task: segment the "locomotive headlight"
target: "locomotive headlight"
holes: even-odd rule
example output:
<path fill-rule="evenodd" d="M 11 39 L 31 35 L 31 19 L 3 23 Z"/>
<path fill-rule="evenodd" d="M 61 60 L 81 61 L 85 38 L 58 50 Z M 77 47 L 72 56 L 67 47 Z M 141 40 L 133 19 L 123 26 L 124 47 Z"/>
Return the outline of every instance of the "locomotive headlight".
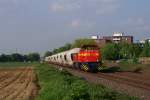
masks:
<path fill-rule="evenodd" d="M 86 53 L 84 54 L 83 55 L 83 56 L 87 56 L 87 53 Z"/>
<path fill-rule="evenodd" d="M 97 53 L 94 55 L 99 56 L 99 54 Z"/>

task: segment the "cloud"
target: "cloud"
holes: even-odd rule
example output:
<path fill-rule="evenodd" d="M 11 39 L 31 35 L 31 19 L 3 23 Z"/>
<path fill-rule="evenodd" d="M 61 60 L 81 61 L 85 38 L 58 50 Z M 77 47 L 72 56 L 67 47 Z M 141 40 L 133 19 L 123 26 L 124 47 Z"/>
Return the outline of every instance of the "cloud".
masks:
<path fill-rule="evenodd" d="M 50 11 L 57 12 L 67 12 L 76 11 L 84 13 L 87 13 L 84 11 L 87 11 L 89 13 L 102 14 L 100 15 L 105 14 L 109 14 L 109 13 L 111 14 L 116 11 L 117 11 L 117 10 L 119 7 L 119 0 L 85 0 L 87 1 L 79 0 L 58 0 L 50 4 Z"/>
<path fill-rule="evenodd" d="M 72 22 L 69 23 L 69 27 L 70 27 L 74 29 L 79 28 L 77 29 L 84 30 L 91 30 L 89 29 L 93 28 L 94 24 L 91 22 L 84 20 L 78 19 L 74 19 L 70 21 Z"/>
<path fill-rule="evenodd" d="M 80 5 L 76 2 L 71 2 L 67 0 L 65 0 L 59 1 L 59 0 L 51 4 L 50 5 L 50 11 L 57 12 L 62 12 L 75 10 L 80 8 Z"/>
<path fill-rule="evenodd" d="M 117 9 L 120 7 L 117 5 L 102 5 L 101 7 L 96 10 L 96 14 L 103 15 L 108 14 L 112 14 L 117 11 Z"/>
<path fill-rule="evenodd" d="M 128 28 L 129 29 L 137 31 L 150 31 L 150 22 L 149 21 L 145 21 L 147 20 L 141 17 L 129 17 L 126 21 L 125 23 L 124 21 L 124 26 Z"/>
<path fill-rule="evenodd" d="M 89 5 L 90 3 L 89 7 L 94 8 L 94 9 L 96 13 L 96 14 L 103 15 L 108 14 L 112 14 L 118 10 L 120 6 L 120 4 L 119 6 L 120 0 L 88 0 Z"/>
<path fill-rule="evenodd" d="M 51 5 L 50 8 L 51 10 L 55 12 L 60 11 L 64 11 L 64 6 L 56 3 L 55 3 Z"/>
<path fill-rule="evenodd" d="M 81 22 L 78 20 L 72 20 L 70 25 L 71 27 L 75 27 L 76 28 L 81 26 Z"/>
<path fill-rule="evenodd" d="M 133 18 L 128 18 L 127 21 L 128 24 L 135 25 L 143 25 L 144 23 L 144 19 L 140 17 L 133 17 L 135 18 L 131 17 Z"/>
<path fill-rule="evenodd" d="M 21 0 L 0 0 L 0 7 L 4 7 L 17 5 L 20 1 Z"/>
<path fill-rule="evenodd" d="M 150 26 L 148 25 L 144 25 L 140 27 L 135 28 L 138 30 L 141 30 L 149 32 L 150 30 Z"/>
<path fill-rule="evenodd" d="M 26 4 L 24 5 L 28 4 L 30 1 L 28 0 L 0 0 L 0 11 L 1 15 L 4 13 L 8 13 L 8 14 L 19 10 L 22 6 L 22 5 Z M 28 3 L 27 3 L 27 2 L 28 2 Z"/>

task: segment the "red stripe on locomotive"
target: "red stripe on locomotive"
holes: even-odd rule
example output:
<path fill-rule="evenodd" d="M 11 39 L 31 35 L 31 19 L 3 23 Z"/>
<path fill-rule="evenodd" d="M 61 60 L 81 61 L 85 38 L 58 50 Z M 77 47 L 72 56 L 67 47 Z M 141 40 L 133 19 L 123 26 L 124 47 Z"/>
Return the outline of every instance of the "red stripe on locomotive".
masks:
<path fill-rule="evenodd" d="M 101 54 L 100 54 L 99 50 L 81 50 L 78 54 L 74 55 L 74 61 L 77 62 L 99 62 L 101 58 Z"/>

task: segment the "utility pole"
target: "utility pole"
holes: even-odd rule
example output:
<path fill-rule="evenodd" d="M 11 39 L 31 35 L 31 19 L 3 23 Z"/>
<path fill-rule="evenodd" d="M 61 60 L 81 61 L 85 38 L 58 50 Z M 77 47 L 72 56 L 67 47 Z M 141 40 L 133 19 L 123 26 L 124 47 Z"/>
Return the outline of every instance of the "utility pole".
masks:
<path fill-rule="evenodd" d="M 16 47 L 15 53 L 18 53 L 18 49 Z"/>

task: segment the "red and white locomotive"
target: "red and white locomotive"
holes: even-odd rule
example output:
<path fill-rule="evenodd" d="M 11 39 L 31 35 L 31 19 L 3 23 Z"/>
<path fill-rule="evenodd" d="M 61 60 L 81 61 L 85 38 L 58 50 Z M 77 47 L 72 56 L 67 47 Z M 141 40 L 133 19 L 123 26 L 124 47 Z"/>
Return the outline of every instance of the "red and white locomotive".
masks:
<path fill-rule="evenodd" d="M 81 69 L 85 71 L 89 71 L 91 72 L 99 70 L 101 67 L 101 54 L 98 47 L 95 45 L 85 45 L 80 48 L 76 48 L 63 52 L 55 54 L 51 56 L 46 57 L 45 60 L 46 62 L 60 65 L 67 66 L 75 68 L 77 68 Z"/>

